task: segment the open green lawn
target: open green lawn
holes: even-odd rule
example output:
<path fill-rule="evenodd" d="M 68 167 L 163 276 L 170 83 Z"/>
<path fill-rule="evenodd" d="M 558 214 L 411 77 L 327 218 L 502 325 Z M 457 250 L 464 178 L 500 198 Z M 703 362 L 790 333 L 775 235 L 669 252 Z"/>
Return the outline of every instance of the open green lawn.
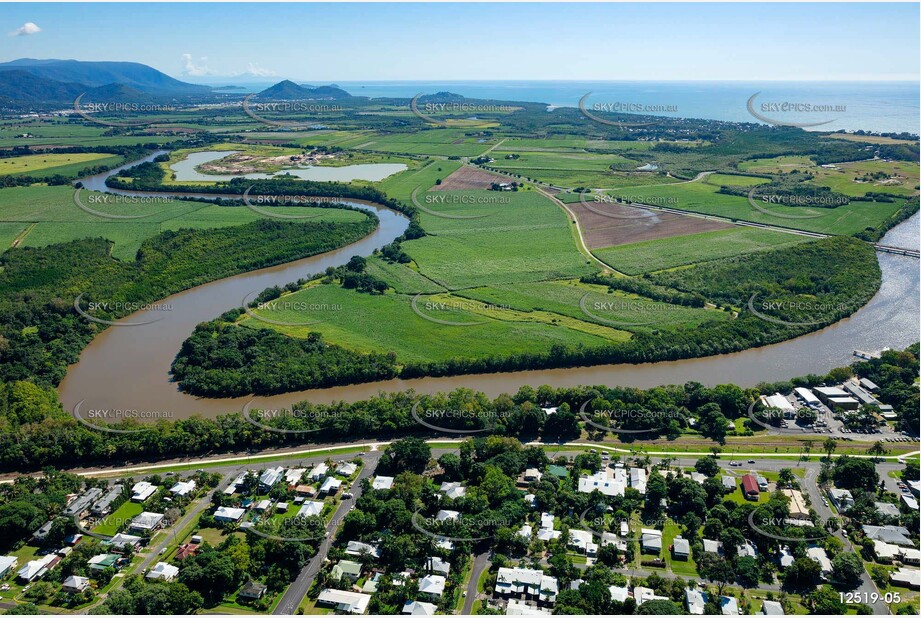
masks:
<path fill-rule="evenodd" d="M 110 536 L 116 534 L 124 525 L 128 521 L 140 514 L 144 509 L 142 504 L 137 503 L 130 501 L 126 501 L 116 510 L 103 519 L 93 530 L 94 532 Z"/>
<path fill-rule="evenodd" d="M 502 153 L 498 152 L 493 154 L 495 161 L 490 163 L 489 167 L 542 182 L 568 187 L 609 188 L 619 186 L 616 182 L 617 177 L 611 167 L 621 171 L 634 170 L 644 164 L 616 154 L 570 153 L 562 152 L 523 152 L 518 159 L 506 159 Z"/>
<path fill-rule="evenodd" d="M 508 306 L 517 311 L 547 312 L 604 325 L 612 326 L 605 320 L 624 323 L 619 329 L 635 332 L 673 328 L 694 328 L 705 321 L 729 319 L 729 315 L 723 311 L 701 309 L 663 303 L 623 292 L 608 294 L 606 287 L 584 284 L 576 280 L 513 284 L 502 286 L 487 286 L 463 290 L 460 295 L 497 306 Z M 580 305 L 580 300 L 588 293 L 585 304 L 591 315 L 585 314 Z"/>
<path fill-rule="evenodd" d="M 61 186 L 31 186 L 0 189 L 0 244 L 5 250 L 29 225 L 34 224 L 19 244 L 24 247 L 38 247 L 89 237 L 103 237 L 115 243 L 112 255 L 121 260 L 133 260 L 143 241 L 164 231 L 186 228 L 214 228 L 240 225 L 257 220 L 261 215 L 245 207 L 220 207 L 208 203 L 159 198 L 154 202 L 127 202 L 115 196 L 80 190 L 78 200 L 87 208 L 95 211 L 122 216 L 148 215 L 142 218 L 129 220 L 113 220 L 93 215 L 79 208 L 75 201 L 73 188 Z M 287 215 L 320 215 L 314 220 L 333 221 L 358 221 L 365 216 L 357 212 L 331 208 L 261 207 L 269 213 L 280 212 Z"/>
<path fill-rule="evenodd" d="M 817 167 L 815 163 L 807 156 L 779 156 L 768 158 L 756 159 L 740 162 L 737 167 L 740 171 L 770 174 L 788 173 L 794 170 L 803 170 L 810 168 Z"/>
<path fill-rule="evenodd" d="M 850 235 L 863 230 L 869 226 L 877 226 L 899 209 L 900 203 L 856 202 L 834 208 L 815 208 L 782 206 L 772 204 L 764 208 L 780 214 L 801 216 L 814 214 L 819 216 L 807 219 L 791 219 L 769 215 L 754 209 L 745 197 L 717 193 L 720 187 L 699 181 L 668 186 L 640 187 L 612 191 L 611 195 L 620 196 L 630 195 L 638 202 L 648 195 L 657 199 L 650 203 L 665 203 L 677 209 L 760 223 L 835 235 Z"/>
<path fill-rule="evenodd" d="M 336 285 L 319 285 L 310 287 L 283 298 L 302 307 L 310 305 L 330 308 L 311 312 L 288 309 L 262 310 L 256 312 L 273 320 L 293 323 L 323 320 L 310 326 L 279 326 L 248 318 L 241 322 L 247 326 L 272 328 L 293 336 L 304 337 L 310 332 L 320 332 L 329 341 L 360 352 L 395 351 L 398 361 L 429 361 L 548 351 L 553 344 L 597 346 L 630 337 L 625 332 L 561 316 L 541 314 L 535 315 L 508 310 L 478 311 L 480 305 L 460 298 L 436 297 L 437 302 L 447 302 L 449 309 L 432 309 L 426 305 L 432 300 L 423 296 L 417 305 L 423 313 L 440 320 L 462 323 L 484 322 L 475 326 L 452 326 L 429 321 L 412 312 L 411 296 L 391 293 L 375 296 L 353 292 Z M 477 304 L 473 310 L 464 307 Z M 551 322 L 555 317 L 559 323 Z"/>
<path fill-rule="evenodd" d="M 63 154 L 48 153 L 6 158 L 0 158 L 0 175 L 10 175 L 49 176 L 53 175 L 76 176 L 80 171 L 89 167 L 104 165 L 117 165 L 123 162 L 123 157 L 102 153 L 85 153 Z"/>
<path fill-rule="evenodd" d="M 640 242 L 593 250 L 597 257 L 617 270 L 630 275 L 634 275 L 747 253 L 805 242 L 810 239 L 798 235 L 746 227 L 735 228 Z"/>
<path fill-rule="evenodd" d="M 488 215 L 482 218 L 460 220 L 442 218 L 423 213 L 420 220 L 428 235 L 422 238 L 406 242 L 402 245 L 416 262 L 421 272 L 434 281 L 451 289 L 493 284 L 501 284 L 577 277 L 594 271 L 577 249 L 572 239 L 565 213 L 551 201 L 532 190 L 501 193 L 511 201 L 507 204 L 450 204 L 438 206 L 438 211 L 451 215 Z M 497 195 L 496 192 L 481 191 L 472 193 Z"/>
<path fill-rule="evenodd" d="M 750 187 L 770 182 L 770 179 L 753 176 L 749 176 L 734 174 L 724 174 L 717 173 L 707 176 L 703 181 L 704 183 L 718 186 L 729 185 Z"/>
<path fill-rule="evenodd" d="M 869 192 L 882 192 L 902 196 L 910 196 L 918 193 L 919 179 L 919 164 L 915 162 L 892 162 L 876 160 L 837 164 L 835 169 L 819 168 L 810 171 L 816 175 L 813 184 L 830 187 L 834 191 L 850 196 L 862 196 Z M 884 173 L 890 178 L 873 179 L 871 175 L 875 173 Z"/>
<path fill-rule="evenodd" d="M 421 155 L 476 157 L 497 143 L 499 138 L 482 138 L 470 137 L 466 135 L 471 129 L 457 128 L 437 128 L 402 134 L 381 134 L 369 137 L 361 143 L 351 147 L 383 152 L 403 153 Z"/>

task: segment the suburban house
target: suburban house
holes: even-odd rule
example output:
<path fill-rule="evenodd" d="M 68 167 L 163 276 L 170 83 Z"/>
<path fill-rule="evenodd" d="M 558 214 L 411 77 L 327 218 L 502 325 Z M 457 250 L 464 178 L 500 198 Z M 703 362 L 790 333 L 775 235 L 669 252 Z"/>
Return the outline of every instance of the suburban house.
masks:
<path fill-rule="evenodd" d="M 316 604 L 322 606 L 335 608 L 338 613 L 357 614 L 364 614 L 371 599 L 370 595 L 362 593 L 332 589 L 327 588 L 321 591 L 317 599 Z"/>
<path fill-rule="evenodd" d="M 446 583 L 446 577 L 439 575 L 427 575 L 418 580 L 419 594 L 434 600 L 440 599 L 443 595 Z"/>
<path fill-rule="evenodd" d="M 641 531 L 641 549 L 643 553 L 660 554 L 662 550 L 662 531 L 654 529 L 647 529 L 643 528 Z"/>
<path fill-rule="evenodd" d="M 113 551 L 134 552 L 140 548 L 142 540 L 142 537 L 123 533 L 118 533 L 108 542 Z"/>
<path fill-rule="evenodd" d="M 240 520 L 245 513 L 245 509 L 228 507 L 221 506 L 217 508 L 214 514 L 214 520 L 221 522 L 235 522 Z"/>
<path fill-rule="evenodd" d="M 190 495 L 196 488 L 196 481 L 191 479 L 187 481 L 179 481 L 168 490 L 176 496 L 183 497 Z"/>
<path fill-rule="evenodd" d="M 344 580 L 353 583 L 359 579 L 363 568 L 360 563 L 349 560 L 341 560 L 331 569 L 331 577 L 340 583 Z"/>
<path fill-rule="evenodd" d="M 691 549 L 689 540 L 683 538 L 679 536 L 673 540 L 672 553 L 673 558 L 680 560 L 689 560 Z"/>
<path fill-rule="evenodd" d="M 788 509 L 791 518 L 799 520 L 804 520 L 809 519 L 809 509 L 802 494 L 799 490 L 787 489 L 783 489 L 782 492 L 790 501 Z"/>
<path fill-rule="evenodd" d="M 367 552 L 376 557 L 380 556 L 380 549 L 374 545 L 357 541 L 349 541 L 346 548 L 345 552 L 347 555 L 358 556 L 365 552 Z"/>
<path fill-rule="evenodd" d="M 132 490 L 131 501 L 138 502 L 143 502 L 150 498 L 157 490 L 157 486 L 145 481 L 143 481 L 133 485 Z"/>
<path fill-rule="evenodd" d="M 174 581 L 179 572 L 179 568 L 175 566 L 162 562 L 158 562 L 146 575 L 146 579 L 156 580 L 160 580 L 168 582 Z"/>
<path fill-rule="evenodd" d="M 92 571 L 102 572 L 107 568 L 116 568 L 120 556 L 117 554 L 99 554 L 89 559 L 87 563 L 89 569 Z"/>
<path fill-rule="evenodd" d="M 841 489 L 833 488 L 828 491 L 829 496 L 834 505 L 838 508 L 839 511 L 848 511 L 854 504 L 854 500 L 850 491 L 846 489 Z"/>
<path fill-rule="evenodd" d="M 42 577 L 48 572 L 54 568 L 61 559 L 61 557 L 55 554 L 48 554 L 44 556 L 28 562 L 17 573 L 17 577 L 22 581 L 26 583 L 30 583 Z"/>
<path fill-rule="evenodd" d="M 391 489 L 394 481 L 394 477 L 382 476 L 376 476 L 372 482 L 372 489 L 379 490 L 387 490 Z"/>
<path fill-rule="evenodd" d="M 833 566 L 824 548 L 813 546 L 806 549 L 806 553 L 808 557 L 819 564 L 821 568 L 823 578 L 826 579 L 832 574 Z"/>
<path fill-rule="evenodd" d="M 708 599 L 708 594 L 698 589 L 685 588 L 686 602 L 688 613 L 692 615 L 703 615 L 705 611 L 705 607 Z"/>
<path fill-rule="evenodd" d="M 401 614 L 406 615 L 435 615 L 437 610 L 437 606 L 433 604 L 424 602 L 407 600 L 404 605 L 401 611 Z"/>
<path fill-rule="evenodd" d="M 67 507 L 62 512 L 62 514 L 69 517 L 78 516 L 89 510 L 91 505 L 103 494 L 103 490 L 98 488 L 91 488 L 83 494 L 77 497 L 69 503 Z"/>
<path fill-rule="evenodd" d="M 16 567 L 18 563 L 18 558 L 15 556 L 0 556 L 0 579 L 6 578 Z"/>
<path fill-rule="evenodd" d="M 314 501 L 305 501 L 297 514 L 297 517 L 317 516 L 322 514 L 324 506 L 324 502 Z"/>
<path fill-rule="evenodd" d="M 154 513 L 145 511 L 134 518 L 130 524 L 129 529 L 133 532 L 143 532 L 157 530 L 160 526 L 165 516 L 159 513 Z"/>
<path fill-rule="evenodd" d="M 280 466 L 278 467 L 266 469 L 259 477 L 259 486 L 262 491 L 269 491 L 284 475 L 284 468 Z"/>
<path fill-rule="evenodd" d="M 238 595 L 240 598 L 255 600 L 261 599 L 267 589 L 266 585 L 250 580 L 242 587 Z"/>
<path fill-rule="evenodd" d="M 449 562 L 437 556 L 432 556 L 427 558 L 425 568 L 428 572 L 435 573 L 446 576 L 450 573 L 451 566 Z"/>
<path fill-rule="evenodd" d="M 752 474 L 747 474 L 742 477 L 742 488 L 743 494 L 747 500 L 752 500 L 757 501 L 760 496 L 760 490 L 756 479 Z"/>
<path fill-rule="evenodd" d="M 447 497 L 451 499 L 456 499 L 462 497 L 466 494 L 466 489 L 460 482 L 443 482 L 438 490 Z"/>
<path fill-rule="evenodd" d="M 108 492 L 93 505 L 90 510 L 91 514 L 98 517 L 102 517 L 110 513 L 112 503 L 121 496 L 124 489 L 123 485 L 119 484 L 115 484 L 110 488 Z"/>
<path fill-rule="evenodd" d="M 551 604 L 555 602 L 558 591 L 558 583 L 556 578 L 546 575 L 542 571 L 534 569 L 508 568 L 502 568 L 498 569 L 495 593 L 501 596 L 524 596 L 532 600 L 537 600 L 544 603 Z"/>
<path fill-rule="evenodd" d="M 337 493 L 342 485 L 342 481 L 333 477 L 326 477 L 319 489 L 319 493 L 323 495 L 333 495 Z"/>
<path fill-rule="evenodd" d="M 74 575 L 70 575 L 62 584 L 62 591 L 68 593 L 83 593 L 89 586 L 90 582 L 89 578 Z"/>
<path fill-rule="evenodd" d="M 914 547 L 909 535 L 909 531 L 904 527 L 898 526 L 881 526 L 863 525 L 862 528 L 865 535 L 870 539 L 907 547 Z"/>
<path fill-rule="evenodd" d="M 766 600 L 763 603 L 762 608 L 760 612 L 761 615 L 785 615 L 782 604 L 776 601 Z"/>

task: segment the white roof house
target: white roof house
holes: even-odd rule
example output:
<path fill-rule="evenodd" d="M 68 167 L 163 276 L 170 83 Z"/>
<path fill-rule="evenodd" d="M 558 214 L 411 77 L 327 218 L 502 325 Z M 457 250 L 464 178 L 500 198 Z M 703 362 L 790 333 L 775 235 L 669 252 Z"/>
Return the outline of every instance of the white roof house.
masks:
<path fill-rule="evenodd" d="M 785 615 L 783 607 L 779 602 L 775 601 L 765 600 L 763 603 L 760 614 L 765 615 Z"/>
<path fill-rule="evenodd" d="M 588 553 L 588 550 L 594 547 L 595 553 L 597 550 L 597 546 L 594 542 L 592 533 L 584 530 L 569 530 L 569 545 L 574 548 L 584 553 Z"/>
<path fill-rule="evenodd" d="M 662 549 L 662 540 L 663 534 L 661 530 L 641 528 L 641 547 L 643 551 L 647 551 L 653 553 L 659 553 Z"/>
<path fill-rule="evenodd" d="M 881 541 L 873 540 L 874 550 L 878 560 L 890 562 L 899 558 L 901 549 L 899 546 Z"/>
<path fill-rule="evenodd" d="M 394 481 L 394 477 L 382 476 L 376 476 L 372 482 L 372 489 L 379 490 L 389 490 L 392 486 Z"/>
<path fill-rule="evenodd" d="M 130 529 L 136 531 L 154 530 L 159 526 L 164 518 L 164 514 L 154 513 L 145 511 L 135 517 L 130 524 Z"/>
<path fill-rule="evenodd" d="M 299 484 L 301 479 L 303 475 L 306 470 L 305 468 L 291 468 L 285 471 L 285 480 L 288 485 L 295 485 Z"/>
<path fill-rule="evenodd" d="M 351 462 L 344 462 L 346 463 L 339 464 L 336 468 L 336 473 L 348 477 L 355 473 L 358 469 L 358 467 L 355 463 Z"/>
<path fill-rule="evenodd" d="M 624 603 L 629 596 L 629 589 L 625 586 L 618 586 L 611 585 L 609 587 L 609 591 L 612 600 Z"/>
<path fill-rule="evenodd" d="M 532 526 L 528 525 L 529 524 L 525 524 L 518 530 L 518 535 L 530 541 L 531 535 L 532 537 L 533 530 Z"/>
<path fill-rule="evenodd" d="M 637 606 L 641 606 L 645 602 L 653 600 L 670 600 L 666 596 L 656 595 L 652 589 L 646 587 L 636 586 L 633 590 L 633 595 L 636 602 Z"/>
<path fill-rule="evenodd" d="M 721 596 L 720 601 L 721 615 L 727 615 L 738 616 L 740 612 L 739 611 L 738 602 L 735 597 L 727 596 Z"/>
<path fill-rule="evenodd" d="M 239 521 L 245 513 L 245 509 L 221 506 L 217 508 L 214 514 L 214 519 L 218 521 L 231 522 Z"/>
<path fill-rule="evenodd" d="M 62 584 L 62 590 L 66 592 L 77 593 L 85 591 L 89 586 L 90 582 L 89 578 L 75 575 L 72 575 L 66 578 Z"/>
<path fill-rule="evenodd" d="M 170 488 L 170 493 L 180 496 L 187 496 L 196 489 L 196 481 L 192 479 L 185 481 L 180 481 Z"/>
<path fill-rule="evenodd" d="M 342 484 L 342 481 L 333 477 L 327 477 L 322 484 L 319 489 L 319 493 L 336 493 L 340 488 Z"/>
<path fill-rule="evenodd" d="M 137 502 L 143 502 L 150 498 L 157 490 L 157 486 L 146 481 L 142 481 L 135 484 L 132 488 L 132 493 L 131 500 Z"/>
<path fill-rule="evenodd" d="M 4 577 L 13 569 L 17 566 L 18 562 L 18 558 L 15 556 L 0 556 L 0 578 Z"/>
<path fill-rule="evenodd" d="M 510 599 L 506 606 L 506 616 L 528 616 L 553 615 L 550 609 L 534 607 L 526 602 L 514 599 Z"/>
<path fill-rule="evenodd" d="M 627 485 L 627 480 L 626 473 L 623 468 L 613 469 L 605 467 L 592 475 L 580 477 L 578 483 L 578 491 L 582 493 L 590 493 L 595 490 L 607 496 L 623 496 Z"/>
<path fill-rule="evenodd" d="M 899 569 L 890 573 L 890 581 L 894 584 L 909 588 L 918 589 L 921 585 L 921 572 L 917 569 L 908 569 L 904 567 L 900 567 Z"/>
<path fill-rule="evenodd" d="M 541 520 L 540 527 L 544 529 L 554 529 L 555 525 L 555 516 L 547 512 L 543 512 L 541 515 Z"/>
<path fill-rule="evenodd" d="M 645 494 L 647 481 L 647 477 L 645 469 L 641 468 L 630 468 L 630 486 L 642 494 Z"/>
<path fill-rule="evenodd" d="M 436 520 L 440 522 L 445 521 L 458 519 L 460 515 L 459 511 L 449 510 L 439 510 L 436 516 Z"/>
<path fill-rule="evenodd" d="M 819 564 L 824 578 L 831 574 L 833 569 L 832 564 L 824 548 L 813 546 L 806 549 L 806 553 L 808 557 Z"/>
<path fill-rule="evenodd" d="M 259 476 L 259 483 L 261 487 L 272 488 L 284 475 L 284 468 L 280 466 L 267 469 Z"/>
<path fill-rule="evenodd" d="M 418 580 L 419 592 L 420 594 L 424 594 L 436 598 L 440 598 L 444 592 L 446 581 L 445 577 L 440 575 L 427 575 Z"/>
<path fill-rule="evenodd" d="M 364 614 L 371 599 L 371 595 L 361 593 L 331 589 L 323 589 L 317 599 L 317 603 L 324 605 L 334 606 L 338 612 L 352 614 Z"/>
<path fill-rule="evenodd" d="M 345 551 L 346 554 L 356 556 L 360 555 L 365 551 L 376 557 L 380 557 L 380 550 L 374 545 L 357 541 L 349 541 Z"/>
<path fill-rule="evenodd" d="M 438 490 L 450 499 L 456 499 L 462 497 L 466 494 L 466 488 L 459 482 L 443 482 Z"/>
<path fill-rule="evenodd" d="M 437 556 L 430 556 L 426 562 L 426 570 L 446 576 L 450 573 L 451 566 L 449 562 Z"/>
<path fill-rule="evenodd" d="M 551 603 L 555 601 L 558 591 L 558 583 L 556 578 L 546 575 L 542 571 L 534 569 L 510 568 L 503 568 L 498 570 L 495 588 L 496 594 L 506 596 L 517 596 L 523 594 L 539 598 L 543 602 Z"/>
<path fill-rule="evenodd" d="M 707 593 L 695 588 L 685 588 L 687 609 L 690 615 L 703 615 L 708 597 Z"/>
<path fill-rule="evenodd" d="M 902 546 L 911 547 L 914 545 L 909 536 L 910 534 L 906 527 L 899 526 L 881 526 L 863 525 L 862 527 L 865 534 L 868 538 Z"/>
<path fill-rule="evenodd" d="M 320 515 L 322 513 L 324 506 L 324 502 L 314 501 L 305 501 L 297 514 L 297 517 L 304 517 Z"/>
<path fill-rule="evenodd" d="M 401 611 L 401 614 L 406 615 L 435 615 L 437 610 L 437 606 L 433 604 L 424 602 L 407 600 L 404 605 Z"/>
<path fill-rule="evenodd" d="M 17 575 L 20 579 L 29 582 L 41 577 L 47 572 L 57 557 L 55 554 L 48 554 L 44 556 L 28 562 L 23 567 L 18 570 Z"/>
<path fill-rule="evenodd" d="M 146 578 L 153 580 L 161 580 L 169 582 L 175 579 L 179 572 L 179 568 L 164 562 L 159 562 L 147 573 Z"/>
<path fill-rule="evenodd" d="M 317 463 L 311 470 L 309 474 L 310 480 L 316 481 L 325 476 L 329 473 L 329 466 L 325 463 Z"/>

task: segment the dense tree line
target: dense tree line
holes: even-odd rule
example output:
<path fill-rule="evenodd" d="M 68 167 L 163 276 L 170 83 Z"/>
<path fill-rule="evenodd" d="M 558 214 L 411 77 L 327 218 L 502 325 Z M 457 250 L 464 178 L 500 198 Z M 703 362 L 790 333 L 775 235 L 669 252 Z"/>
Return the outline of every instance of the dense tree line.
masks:
<path fill-rule="evenodd" d="M 303 401 L 288 412 L 259 420 L 276 428 L 310 431 L 306 433 L 282 433 L 265 431 L 245 420 L 239 410 L 214 419 L 193 418 L 147 424 L 125 421 L 114 427 L 144 429 L 135 433 L 117 434 L 95 431 L 79 423 L 58 405 L 54 389 L 17 384 L 0 391 L 4 425 L 0 438 L 0 468 L 8 470 L 38 469 L 48 465 L 68 465 L 76 459 L 89 465 L 95 462 L 160 458 L 310 443 L 350 442 L 360 439 L 381 439 L 404 436 L 433 437 L 449 435 L 426 427 L 416 419 L 421 418 L 444 429 L 478 430 L 530 440 L 563 441 L 577 438 L 585 431 L 602 438 L 608 429 L 587 423 L 588 419 L 613 429 L 650 429 L 638 438 L 657 436 L 673 437 L 693 417 L 699 420 L 697 429 L 718 443 L 732 430 L 730 420 L 745 416 L 749 405 L 760 394 L 800 385 L 830 384 L 851 375 L 851 368 L 840 368 L 824 376 L 810 376 L 748 390 L 727 384 L 708 388 L 693 382 L 680 386 L 663 386 L 645 390 L 625 387 L 521 388 L 513 395 L 501 395 L 491 400 L 481 393 L 465 389 L 423 397 L 412 391 L 384 394 L 353 403 L 315 404 Z M 918 370 L 917 347 L 912 351 L 884 353 L 881 366 L 898 364 L 897 368 L 880 371 L 873 377 L 883 394 L 904 392 L 910 389 Z M 462 414 L 430 417 L 426 410 L 459 410 Z M 622 415 L 605 410 L 629 410 L 630 414 Z M 621 433 L 619 438 L 629 441 L 632 435 Z M 545 409 L 558 408 L 550 415 Z"/>
<path fill-rule="evenodd" d="M 81 350 L 99 330 L 99 325 L 82 318 L 74 309 L 74 300 L 82 293 L 84 302 L 108 303 L 111 309 L 101 308 L 92 312 L 97 319 L 114 320 L 131 312 L 116 303 L 152 303 L 178 291 L 216 279 L 328 251 L 362 238 L 373 230 L 378 220 L 370 214 L 360 222 L 288 222 L 261 220 L 235 227 L 206 230 L 185 229 L 164 232 L 143 242 L 134 262 L 123 262 L 110 257 L 111 243 L 101 238 L 80 240 L 39 248 L 19 248 L 5 252 L 0 258 L 0 378 L 4 381 L 26 380 L 45 385 L 55 385 L 63 378 L 67 365 L 76 361 Z"/>

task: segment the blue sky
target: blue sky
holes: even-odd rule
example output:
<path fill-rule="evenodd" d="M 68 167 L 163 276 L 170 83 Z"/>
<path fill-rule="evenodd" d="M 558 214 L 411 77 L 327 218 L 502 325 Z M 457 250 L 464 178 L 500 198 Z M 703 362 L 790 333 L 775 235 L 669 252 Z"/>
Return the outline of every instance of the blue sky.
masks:
<path fill-rule="evenodd" d="M 314 82 L 380 80 L 526 80 L 531 79 L 622 80 L 919 80 L 919 7 L 918 3 L 864 4 L 335 4 L 3 4 L 0 13 L 0 61 L 23 57 L 137 61 L 181 78 L 234 75 L 247 72 Z"/>

